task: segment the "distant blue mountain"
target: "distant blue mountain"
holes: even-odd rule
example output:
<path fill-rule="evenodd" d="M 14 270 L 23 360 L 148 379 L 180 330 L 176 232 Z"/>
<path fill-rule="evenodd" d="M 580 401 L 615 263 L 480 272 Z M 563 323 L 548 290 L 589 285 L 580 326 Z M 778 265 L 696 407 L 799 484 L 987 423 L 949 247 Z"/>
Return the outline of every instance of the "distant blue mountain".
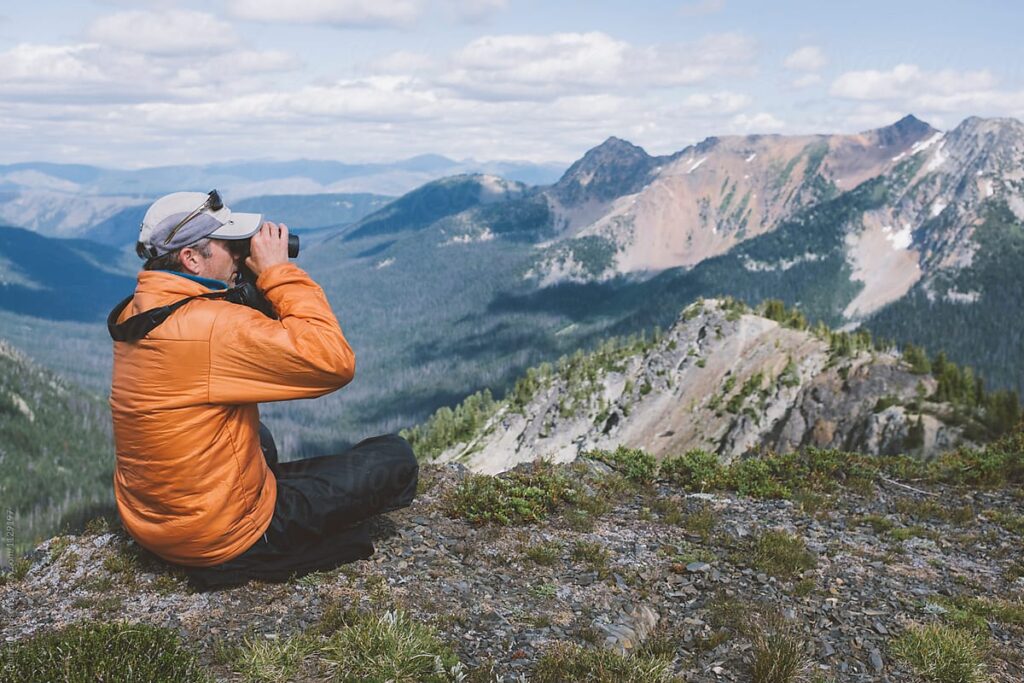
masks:
<path fill-rule="evenodd" d="M 521 185 L 495 180 L 490 181 L 496 188 L 489 191 L 488 181 L 481 175 L 458 175 L 430 182 L 408 193 L 365 217 L 345 233 L 346 240 L 394 232 L 419 230 L 443 218 L 490 201 L 503 201 L 508 198 L 520 196 L 524 189 Z"/>
<path fill-rule="evenodd" d="M 184 189 L 203 190 L 288 179 L 304 179 L 325 187 L 346 180 L 366 177 L 404 174 L 417 184 L 439 177 L 468 172 L 485 172 L 528 184 L 547 184 L 556 181 L 565 167 L 560 164 L 534 164 L 526 162 L 477 162 L 472 160 L 456 161 L 443 156 L 427 154 L 395 162 L 356 164 L 319 160 L 269 161 L 244 161 L 199 165 L 174 165 L 133 170 L 109 169 L 85 165 L 42 162 L 25 162 L 0 166 L 0 176 L 28 172 L 34 172 L 79 185 L 82 192 L 87 194 L 156 196 L 168 192 Z M 13 180 L 0 181 L 0 190 L 35 189 L 31 179 Z"/>
<path fill-rule="evenodd" d="M 232 210 L 245 212 L 262 213 L 266 219 L 284 223 L 294 230 L 303 231 L 348 225 L 385 206 L 392 201 L 391 197 L 366 193 L 347 194 L 287 195 L 272 195 L 247 198 L 231 203 Z M 84 231 L 82 237 L 102 244 L 119 247 L 135 242 L 141 222 L 149 205 L 148 202 L 124 209 L 98 224 Z"/>
<path fill-rule="evenodd" d="M 65 240 L 49 238 L 21 228 L 0 227 L 0 261 L 7 270 L 13 268 L 19 278 L 0 277 L 0 309 L 53 320 L 102 321 L 114 304 L 134 290 L 134 278 L 112 272 L 100 266 L 114 266 L 121 257 L 120 251 L 108 246 L 83 240 Z"/>

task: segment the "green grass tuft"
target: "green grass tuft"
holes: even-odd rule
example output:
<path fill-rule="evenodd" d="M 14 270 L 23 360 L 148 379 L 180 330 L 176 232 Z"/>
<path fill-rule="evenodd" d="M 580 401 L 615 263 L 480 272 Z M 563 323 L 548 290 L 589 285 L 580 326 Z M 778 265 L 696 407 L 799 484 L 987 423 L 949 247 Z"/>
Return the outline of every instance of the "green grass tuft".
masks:
<path fill-rule="evenodd" d="M 183 647 L 178 634 L 172 630 L 141 624 L 87 622 L 78 623 L 59 630 L 42 633 L 0 649 L 0 680 L 28 683 L 93 683 L 97 681 L 132 681 L 152 683 L 173 683 L 211 680 L 200 668 L 193 654 Z"/>
<path fill-rule="evenodd" d="M 551 566 L 557 563 L 560 558 L 562 549 L 562 545 L 555 541 L 548 541 L 532 545 L 524 549 L 524 555 L 538 565 L 547 566 Z"/>
<path fill-rule="evenodd" d="M 599 542 L 591 542 L 579 540 L 575 544 L 572 551 L 571 556 L 574 561 L 585 563 L 591 569 L 601 574 L 607 572 L 608 559 L 610 555 L 608 550 Z"/>
<path fill-rule="evenodd" d="M 548 649 L 534 667 L 530 680 L 536 683 L 562 683 L 566 681 L 587 681 L 591 683 L 655 683 L 672 681 L 669 658 L 641 654 L 623 655 L 611 651 L 585 648 L 574 644 L 557 643 Z"/>
<path fill-rule="evenodd" d="M 305 662 L 316 652 L 317 644 L 316 639 L 300 634 L 292 637 L 280 639 L 269 639 L 260 635 L 247 635 L 240 646 L 224 650 L 221 654 L 235 671 L 243 676 L 245 681 L 253 683 L 297 681 Z"/>
<path fill-rule="evenodd" d="M 895 656 L 907 662 L 920 678 L 930 683 L 980 683 L 987 680 L 983 661 L 987 651 L 986 641 L 969 630 L 937 624 L 913 627 L 900 636 L 892 645 L 892 651 Z"/>
<path fill-rule="evenodd" d="M 807 550 L 804 540 L 799 537 L 790 535 L 784 532 L 770 531 L 758 536 L 753 545 L 750 560 L 751 565 L 755 568 L 781 578 L 790 578 L 806 570 L 814 568 L 817 564 L 816 557 Z"/>
<path fill-rule="evenodd" d="M 808 680 L 810 661 L 805 654 L 804 641 L 788 626 L 777 619 L 777 623 L 768 623 L 754 633 L 752 640 L 754 657 L 751 667 L 751 683 L 796 683 Z"/>
<path fill-rule="evenodd" d="M 414 621 L 400 609 L 381 613 L 357 613 L 333 635 L 321 651 L 321 656 L 336 669 L 334 680 L 344 682 L 441 683 L 459 680 L 466 673 L 454 650 L 442 643 L 432 628 Z"/>

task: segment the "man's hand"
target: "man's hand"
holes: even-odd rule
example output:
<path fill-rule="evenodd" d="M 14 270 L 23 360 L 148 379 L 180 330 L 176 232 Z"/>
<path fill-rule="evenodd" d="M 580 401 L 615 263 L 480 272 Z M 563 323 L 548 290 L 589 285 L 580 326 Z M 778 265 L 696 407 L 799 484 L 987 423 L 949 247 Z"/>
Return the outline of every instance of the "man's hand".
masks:
<path fill-rule="evenodd" d="M 260 228 L 250 239 L 250 255 L 245 262 L 246 266 L 258 277 L 264 269 L 288 261 L 288 228 L 283 224 L 277 224 L 270 222 L 264 222 Z"/>

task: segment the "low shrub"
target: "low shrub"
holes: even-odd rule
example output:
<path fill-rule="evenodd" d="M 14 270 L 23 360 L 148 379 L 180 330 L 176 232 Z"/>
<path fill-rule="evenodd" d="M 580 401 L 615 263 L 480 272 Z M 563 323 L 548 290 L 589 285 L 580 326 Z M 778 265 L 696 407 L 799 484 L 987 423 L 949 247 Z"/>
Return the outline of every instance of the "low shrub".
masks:
<path fill-rule="evenodd" d="M 523 524 L 540 521 L 564 503 L 570 502 L 578 495 L 570 486 L 568 479 L 549 463 L 537 462 L 527 467 L 517 469 L 497 477 L 486 475 L 471 474 L 449 493 L 445 501 L 446 512 L 451 516 L 463 518 L 474 524 L 496 523 L 503 525 Z"/>
<path fill-rule="evenodd" d="M 659 473 L 660 477 L 687 491 L 702 492 L 721 488 L 724 480 L 724 470 L 717 455 L 700 449 L 694 449 L 680 456 L 669 458 L 662 462 Z"/>
<path fill-rule="evenodd" d="M 613 452 L 598 450 L 587 452 L 582 455 L 604 462 L 616 470 L 627 479 L 637 484 L 650 484 L 654 479 L 658 471 L 657 462 L 653 456 L 639 449 L 632 449 L 620 446 Z"/>

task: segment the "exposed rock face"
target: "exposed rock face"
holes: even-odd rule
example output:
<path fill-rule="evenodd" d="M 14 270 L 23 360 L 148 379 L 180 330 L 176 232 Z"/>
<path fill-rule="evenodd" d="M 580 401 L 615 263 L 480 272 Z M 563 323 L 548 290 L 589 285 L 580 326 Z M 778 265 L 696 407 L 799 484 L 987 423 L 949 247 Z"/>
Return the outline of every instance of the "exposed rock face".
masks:
<path fill-rule="evenodd" d="M 787 451 L 806 446 L 862 451 L 874 454 L 895 455 L 906 451 L 905 443 L 909 435 L 911 419 L 916 419 L 902 406 L 892 406 L 875 412 L 880 399 L 898 397 L 906 402 L 914 399 L 919 384 L 925 393 L 932 394 L 936 385 L 934 379 L 912 374 L 898 363 L 878 362 L 865 353 L 850 363 L 845 380 L 833 373 L 822 373 L 809 382 L 776 428 L 778 436 L 769 440 L 772 450 Z"/>
<path fill-rule="evenodd" d="M 655 271 L 678 266 L 690 266 L 726 251 L 743 240 L 768 232 L 796 211 L 887 172 L 921 140 L 937 131 L 910 116 L 891 126 L 855 135 L 713 137 L 667 157 L 650 157 L 641 149 L 614 137 L 587 153 L 547 194 L 563 238 L 602 239 L 616 254 L 599 273 L 595 269 L 579 272 L 559 267 L 565 261 L 564 247 L 556 246 L 536 270 L 544 281 L 544 270 L 555 271 L 561 279 L 584 280 L 620 273 Z"/>
<path fill-rule="evenodd" d="M 1024 217 L 1024 126 L 1014 119 L 985 119 L 970 117 L 948 133 L 933 132 L 893 158 L 894 166 L 886 182 L 888 197 L 883 207 L 864 213 L 860 224 L 848 226 L 848 257 L 855 270 L 854 279 L 864 282 L 864 288 L 845 310 L 847 318 L 859 319 L 904 295 L 917 281 L 927 282 L 942 271 L 970 265 L 975 247 L 971 237 L 993 200 L 1005 201 L 1018 217 Z"/>
<path fill-rule="evenodd" d="M 443 453 L 440 460 L 459 460 L 475 470 L 493 474 L 540 457 L 569 462 L 589 449 L 641 448 L 661 458 L 697 448 L 717 453 L 725 461 L 765 451 L 787 452 L 810 446 L 888 455 L 911 452 L 929 456 L 963 441 L 962 428 L 944 423 L 953 411 L 949 406 L 923 400 L 935 392 L 936 381 L 929 376 L 914 374 L 897 352 L 860 351 L 851 356 L 835 356 L 826 341 L 809 332 L 787 328 L 769 319 L 725 308 L 721 302 L 709 300 L 693 305 L 650 351 L 626 358 L 619 366 L 599 370 L 592 385 L 571 387 L 558 378 L 540 389 L 520 413 L 503 406 L 485 429 L 468 442 Z"/>

